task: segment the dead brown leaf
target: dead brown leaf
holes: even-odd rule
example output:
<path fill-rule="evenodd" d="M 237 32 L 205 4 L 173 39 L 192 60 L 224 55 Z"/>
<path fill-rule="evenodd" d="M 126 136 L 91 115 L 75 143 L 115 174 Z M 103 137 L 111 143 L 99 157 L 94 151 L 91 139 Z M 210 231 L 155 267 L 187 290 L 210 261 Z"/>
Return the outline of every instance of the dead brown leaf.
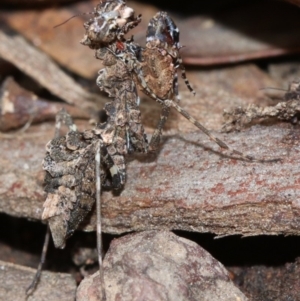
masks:
<path fill-rule="evenodd" d="M 89 93 L 82 88 L 69 76 L 58 67 L 54 62 L 49 59 L 47 55 L 38 50 L 27 42 L 23 37 L 17 35 L 11 36 L 2 31 L 0 34 L 0 56 L 14 65 L 26 74 L 36 80 L 36 81 L 55 95 L 64 100 L 68 103 L 85 109 L 92 108 L 97 108 L 100 96 Z"/>

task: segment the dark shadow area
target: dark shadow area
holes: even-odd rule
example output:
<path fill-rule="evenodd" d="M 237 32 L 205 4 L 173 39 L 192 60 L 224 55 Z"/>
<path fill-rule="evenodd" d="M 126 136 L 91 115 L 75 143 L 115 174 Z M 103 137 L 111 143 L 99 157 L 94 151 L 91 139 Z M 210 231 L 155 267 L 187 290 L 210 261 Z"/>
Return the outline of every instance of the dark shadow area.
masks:
<path fill-rule="evenodd" d="M 219 261 L 226 266 L 250 266 L 254 265 L 275 266 L 279 266 L 289 262 L 294 262 L 297 257 L 300 257 L 300 237 L 292 236 L 287 237 L 281 236 L 262 236 L 241 238 L 240 236 L 233 236 L 216 239 L 214 234 L 203 234 L 180 231 L 173 231 L 178 235 L 187 239 L 194 241 L 206 250 Z M 26 219 L 15 218 L 4 214 L 0 214 L 0 227 L 2 230 L 0 234 L 0 256 L 1 260 L 36 268 L 38 264 L 46 230 L 46 226 L 36 222 L 27 221 Z M 66 248 L 62 250 L 54 248 L 53 244 L 51 241 L 46 262 L 45 269 L 52 271 L 74 273 L 79 269 L 72 261 L 72 256 L 75 250 L 79 248 L 96 248 L 96 236 L 94 232 L 89 233 L 77 231 L 67 242 Z M 105 234 L 103 236 L 105 253 L 107 251 L 112 240 L 121 236 L 116 236 Z"/>
<path fill-rule="evenodd" d="M 206 250 L 219 261 L 226 266 L 250 266 L 254 265 L 275 266 L 279 266 L 289 262 L 294 262 L 297 257 L 300 257 L 300 237 L 292 236 L 284 237 L 283 235 L 277 236 L 260 236 L 250 237 L 232 236 L 220 238 L 215 238 L 216 236 L 212 234 L 203 234 L 180 231 L 174 231 L 177 235 L 193 241 L 197 243 Z"/>
<path fill-rule="evenodd" d="M 6 1 L 1 1 L 1 9 L 14 9 L 18 4 L 18 7 L 23 9 L 24 10 L 29 9 L 27 10 L 39 8 L 41 9 L 51 7 L 57 7 L 68 4 L 78 2 L 78 0 L 62 0 L 40 1 L 24 1 L 12 0 L 14 1 L 8 0 L 4 0 Z"/>
<path fill-rule="evenodd" d="M 4 214 L 0 214 L 0 258 L 2 261 L 6 261 L 17 264 L 28 266 L 35 269 L 38 265 L 46 232 L 46 226 L 38 222 L 29 221 L 22 218 L 15 218 Z M 56 249 L 51 240 L 50 243 L 45 266 L 46 270 L 71 273 L 78 269 L 72 261 L 72 256 L 77 248 L 96 248 L 96 236 L 95 232 L 85 232 L 78 231 L 67 241 L 65 249 Z M 107 252 L 110 242 L 114 238 L 110 235 L 104 235 L 104 250 Z"/>
<path fill-rule="evenodd" d="M 229 9 L 235 7 L 241 3 L 240 1 L 236 0 L 223 0 L 201 1 L 191 1 L 185 4 L 185 3 L 173 1 L 171 2 L 167 0 L 161 0 L 163 1 L 155 0 L 148 0 L 144 1 L 140 1 L 157 7 L 161 10 L 171 12 L 182 15 L 190 16 L 198 14 L 208 14 L 213 12 L 222 11 L 225 9 Z M 258 2 L 262 1 L 256 1 L 244 0 L 242 5 L 249 3 Z"/>

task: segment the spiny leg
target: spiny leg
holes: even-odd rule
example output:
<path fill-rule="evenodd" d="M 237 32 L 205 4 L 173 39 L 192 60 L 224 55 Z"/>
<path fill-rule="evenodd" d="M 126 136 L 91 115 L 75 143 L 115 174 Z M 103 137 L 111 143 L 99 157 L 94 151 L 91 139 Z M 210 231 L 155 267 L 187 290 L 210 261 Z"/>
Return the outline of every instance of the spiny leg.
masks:
<path fill-rule="evenodd" d="M 101 216 L 101 172 L 100 174 L 101 168 L 101 154 L 100 150 L 101 146 L 100 144 L 101 142 L 100 140 L 97 144 L 95 158 L 95 164 L 96 184 L 96 207 L 97 227 L 97 231 L 96 229 L 97 235 L 97 246 L 98 254 L 99 270 L 101 274 L 102 260 L 103 248 L 102 241 L 102 237 Z"/>
<path fill-rule="evenodd" d="M 96 209 L 97 229 L 96 227 L 97 245 L 98 258 L 99 268 L 99 274 L 101 282 L 101 284 L 102 300 L 106 300 L 105 286 L 104 281 L 103 266 L 103 262 L 102 258 L 103 254 L 103 244 L 102 231 L 101 208 L 101 150 L 104 146 L 102 144 L 101 140 L 99 140 L 96 147 L 95 162 L 96 187 Z"/>
<path fill-rule="evenodd" d="M 163 105 L 161 113 L 159 122 L 153 134 L 149 143 L 149 150 L 151 151 L 155 151 L 158 149 L 160 142 L 160 141 L 162 134 L 162 130 L 169 116 L 170 111 L 170 107 L 166 106 Z"/>
<path fill-rule="evenodd" d="M 248 161 L 269 162 L 278 161 L 278 159 L 264 160 L 257 159 L 251 156 L 246 155 L 236 150 L 231 148 L 225 143 L 223 141 L 216 137 L 207 129 L 195 119 L 186 111 L 182 108 L 176 103 L 172 100 L 164 100 L 157 97 L 150 89 L 145 81 L 143 76 L 142 76 L 138 71 L 137 76 L 142 86 L 147 93 L 149 95 L 164 107 L 168 106 L 169 107 L 173 107 L 182 115 L 198 128 L 209 137 L 213 141 L 218 144 L 221 148 L 229 150 L 232 154 L 235 154 L 239 156 L 243 159 Z M 155 140 L 157 140 L 157 138 L 159 131 L 161 121 L 162 123 L 162 118 L 158 126 L 157 132 L 157 134 L 155 130 L 156 137 L 155 135 L 154 138 L 153 144 L 155 147 Z M 164 121 L 165 123 L 166 119 L 164 116 L 163 123 Z M 151 140 L 150 143 L 151 145 Z"/>
<path fill-rule="evenodd" d="M 115 189 L 120 189 L 120 183 L 122 176 L 123 170 L 120 171 L 118 167 L 115 163 L 112 158 L 107 151 L 105 143 L 100 139 L 96 142 L 95 153 L 95 165 L 96 187 L 96 206 L 97 228 L 97 241 L 98 257 L 99 267 L 103 266 L 102 265 L 103 250 L 102 239 L 102 234 L 101 211 L 101 187 L 104 185 L 101 182 L 101 168 L 104 164 L 110 173 L 112 178 L 116 177 L 118 180 L 112 180 L 113 184 L 110 188 Z"/>
<path fill-rule="evenodd" d="M 237 155 L 243 159 L 248 161 L 259 162 L 276 162 L 280 160 L 279 158 L 271 159 L 265 159 L 267 160 L 261 159 L 257 159 L 251 156 L 243 154 L 243 153 L 234 149 L 230 147 L 225 143 L 221 140 L 215 136 L 206 128 L 195 119 L 186 111 L 173 101 L 171 100 L 167 100 L 166 99 L 165 104 L 175 108 L 177 111 L 193 124 L 209 137 L 209 138 L 221 147 L 221 148 L 229 150 L 231 153 Z"/>
<path fill-rule="evenodd" d="M 213 141 L 218 144 L 221 148 L 229 150 L 232 154 L 235 154 L 239 156 L 243 159 L 248 161 L 267 162 L 273 162 L 281 160 L 277 158 L 275 159 L 265 160 L 261 159 L 257 159 L 251 156 L 247 155 L 244 154 L 236 150 L 231 148 L 225 143 L 223 141 L 216 137 L 207 129 L 195 119 L 186 111 L 182 108 L 176 103 L 172 100 L 164 100 L 157 97 L 153 91 L 151 91 L 140 72 L 137 72 L 137 76 L 142 86 L 147 93 L 149 95 L 159 103 L 163 106 L 166 106 L 173 107 L 182 115 L 193 124 L 209 137 Z M 158 129 L 159 131 L 159 126 Z"/>
<path fill-rule="evenodd" d="M 173 89 L 176 100 L 179 104 L 180 100 L 180 99 L 178 87 L 178 76 L 177 72 L 175 72 L 173 82 Z"/>
<path fill-rule="evenodd" d="M 101 183 L 101 186 L 111 190 L 118 190 L 122 189 L 125 183 L 126 177 L 126 169 L 125 160 L 124 156 L 114 152 L 115 153 L 110 153 L 107 146 L 106 146 L 102 140 L 101 141 L 101 162 L 99 163 L 103 163 L 107 169 L 107 170 L 110 174 L 111 178 L 111 183 L 107 184 L 108 183 Z M 116 149 L 113 146 L 112 149 Z"/>
<path fill-rule="evenodd" d="M 196 92 L 194 90 L 191 86 L 187 78 L 185 68 L 183 64 L 182 58 L 179 56 L 177 59 L 177 63 L 181 70 L 181 76 L 184 81 L 190 92 L 192 92 L 195 97 Z"/>
<path fill-rule="evenodd" d="M 26 290 L 26 295 L 28 296 L 32 294 L 36 288 L 37 285 L 40 279 L 43 267 L 46 257 L 49 244 L 50 236 L 50 229 L 48 224 L 47 226 L 47 230 L 45 236 L 42 252 L 39 264 L 36 272 L 34 278 L 31 283 Z"/>

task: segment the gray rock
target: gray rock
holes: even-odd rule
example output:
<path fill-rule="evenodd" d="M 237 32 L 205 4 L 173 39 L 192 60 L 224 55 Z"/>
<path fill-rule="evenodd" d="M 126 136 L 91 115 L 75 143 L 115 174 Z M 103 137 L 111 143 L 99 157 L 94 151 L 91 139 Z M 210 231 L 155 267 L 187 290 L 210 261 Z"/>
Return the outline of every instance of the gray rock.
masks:
<path fill-rule="evenodd" d="M 230 280 L 226 269 L 215 259 L 197 244 L 186 239 L 177 236 L 170 232 L 163 231 L 159 232 L 153 231 L 148 231 L 126 236 L 113 241 L 104 261 L 103 268 L 103 274 L 105 286 L 101 287 L 99 276 L 99 272 L 83 280 L 77 291 L 77 301 L 99 301 L 105 288 L 106 301 L 130 301 L 135 300 L 141 301 L 164 300 L 173 301 L 201 300 L 227 301 L 231 300 L 241 301 L 248 300 Z"/>

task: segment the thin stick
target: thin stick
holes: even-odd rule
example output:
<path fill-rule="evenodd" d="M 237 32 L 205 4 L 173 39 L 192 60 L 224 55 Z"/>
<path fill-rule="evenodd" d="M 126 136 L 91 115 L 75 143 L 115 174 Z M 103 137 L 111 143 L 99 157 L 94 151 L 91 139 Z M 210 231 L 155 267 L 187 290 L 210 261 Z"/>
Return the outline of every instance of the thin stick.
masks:
<path fill-rule="evenodd" d="M 263 87 L 265 88 L 261 88 L 258 90 L 269 90 L 267 89 L 273 90 L 275 90 L 287 92 L 289 91 L 281 88 L 267 87 Z"/>

